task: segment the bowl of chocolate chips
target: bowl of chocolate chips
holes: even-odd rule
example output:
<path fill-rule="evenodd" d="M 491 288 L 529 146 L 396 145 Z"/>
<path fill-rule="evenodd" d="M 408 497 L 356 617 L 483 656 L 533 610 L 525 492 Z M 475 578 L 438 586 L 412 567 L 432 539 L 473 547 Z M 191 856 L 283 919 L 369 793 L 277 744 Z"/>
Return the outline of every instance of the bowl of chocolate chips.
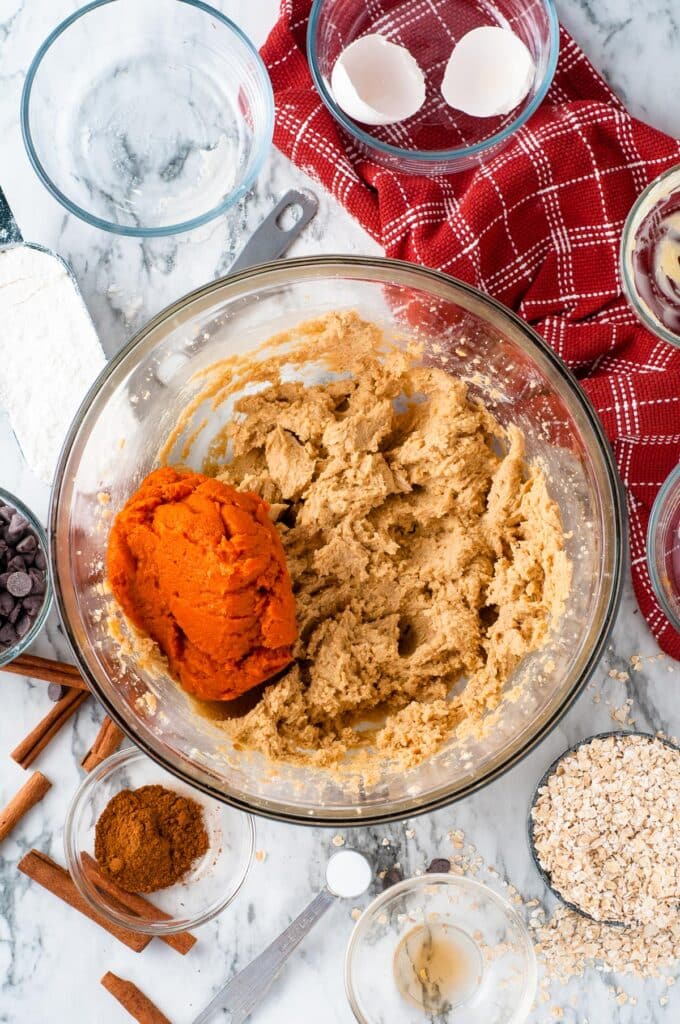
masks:
<path fill-rule="evenodd" d="M 0 665 L 6 664 L 24 651 L 40 630 L 48 614 L 52 595 L 47 565 L 47 541 L 43 528 L 29 509 L 12 494 L 0 488 Z"/>

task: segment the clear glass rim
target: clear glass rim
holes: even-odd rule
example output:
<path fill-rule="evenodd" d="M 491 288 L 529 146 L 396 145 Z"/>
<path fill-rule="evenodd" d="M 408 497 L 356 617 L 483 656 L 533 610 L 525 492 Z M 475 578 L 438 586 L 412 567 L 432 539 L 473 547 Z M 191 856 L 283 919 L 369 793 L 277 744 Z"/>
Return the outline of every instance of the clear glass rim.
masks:
<path fill-rule="evenodd" d="M 352 963 L 358 943 L 369 916 L 373 916 L 392 898 L 402 893 L 440 883 L 455 887 L 462 884 L 479 893 L 483 892 L 485 898 L 491 898 L 515 924 L 524 941 L 527 957 L 528 975 L 526 987 L 521 1003 L 507 1024 L 522 1024 L 529 1012 L 534 999 L 537 985 L 537 962 L 532 940 L 526 926 L 512 905 L 492 888 L 472 878 L 442 873 L 428 873 L 421 876 L 411 877 L 391 886 L 374 898 L 364 910 L 354 926 L 347 945 L 344 962 L 344 979 L 346 995 L 352 1011 L 359 1024 L 374 1024 L 361 1013 L 353 980 Z"/>
<path fill-rule="evenodd" d="M 673 176 L 678 176 L 678 184 L 680 188 L 680 164 L 676 164 L 660 174 L 649 183 L 634 202 L 626 218 L 621 237 L 619 260 L 620 271 L 625 295 L 631 307 L 644 326 L 653 334 L 675 347 L 680 348 L 680 336 L 671 332 L 658 320 L 653 316 L 646 305 L 641 302 L 635 283 L 630 256 L 631 250 L 631 242 L 639 225 L 638 221 L 641 210 L 652 192 Z"/>
<path fill-rule="evenodd" d="M 549 765 L 537 783 L 530 800 L 527 818 L 527 835 L 530 853 L 533 863 L 545 885 L 561 904 L 584 918 L 596 923 L 615 928 L 627 927 L 631 922 L 625 922 L 606 920 L 600 922 L 578 905 L 567 900 L 553 884 L 550 875 L 542 865 L 535 847 L 535 833 L 532 813 L 540 792 L 559 765 L 565 758 L 582 747 L 596 740 L 617 737 L 641 736 L 651 741 L 656 740 L 679 752 L 680 748 L 668 738 L 639 730 L 624 730 L 620 729 L 601 732 L 583 738 L 562 751 Z"/>
<path fill-rule="evenodd" d="M 270 78 L 258 51 L 244 32 L 230 19 L 202 0 L 173 0 L 209 15 L 221 23 L 236 36 L 254 58 L 258 72 L 265 102 L 266 123 L 254 136 L 257 153 L 249 173 L 238 186 L 218 205 L 197 216 L 176 224 L 151 227 L 118 224 L 91 213 L 70 199 L 55 183 L 46 171 L 37 153 L 30 125 L 30 103 L 34 80 L 44 57 L 56 40 L 75 22 L 100 7 L 117 2 L 117 0 L 94 0 L 59 23 L 41 44 L 30 64 L 22 90 L 20 109 L 20 122 L 23 141 L 30 162 L 38 177 L 53 197 L 71 213 L 93 226 L 112 233 L 129 237 L 162 237 L 181 233 L 199 227 L 224 213 L 248 192 L 261 170 L 272 143 L 274 123 L 274 101 Z"/>
<path fill-rule="evenodd" d="M 661 559 L 657 557 L 663 553 L 659 550 L 660 541 L 659 526 L 662 513 L 666 502 L 673 491 L 680 488 L 680 464 L 678 464 L 665 480 L 653 504 L 648 524 L 646 543 L 646 551 L 647 563 L 653 590 L 658 601 L 664 613 L 675 630 L 680 633 L 680 618 L 671 606 L 659 575 L 657 564 Z"/>
<path fill-rule="evenodd" d="M 554 0 L 541 0 L 549 21 L 550 46 L 545 73 L 534 96 L 523 112 L 501 131 L 473 145 L 441 150 L 427 150 L 407 149 L 380 141 L 357 125 L 337 104 L 324 83 L 316 53 L 316 38 L 318 22 L 326 0 L 314 0 L 309 19 L 307 38 L 307 57 L 314 84 L 324 104 L 336 120 L 354 137 L 364 145 L 374 149 L 383 155 L 403 159 L 417 160 L 427 164 L 458 160 L 478 156 L 504 142 L 529 120 L 545 97 L 555 73 L 559 51 L 559 24 Z"/>
<path fill-rule="evenodd" d="M 46 531 L 31 510 L 18 498 L 10 491 L 0 487 L 0 500 L 13 507 L 25 517 L 37 535 L 46 559 L 47 566 L 45 571 L 46 589 L 42 606 L 38 615 L 28 632 L 18 643 L 4 651 L 0 651 L 0 666 L 6 665 L 25 652 L 43 628 L 51 607 L 53 598 L 53 589 L 51 575 L 51 563 L 49 557 L 49 549 Z"/>
<path fill-rule="evenodd" d="M 584 391 L 559 357 L 533 329 L 516 314 L 477 289 L 442 272 L 383 257 L 328 255 L 293 258 L 263 264 L 211 281 L 174 302 L 151 319 L 106 366 L 82 402 L 63 445 L 56 472 L 50 503 L 49 538 L 56 602 L 64 629 L 79 668 L 107 713 L 147 755 L 172 774 L 218 800 L 266 818 L 298 824 L 335 826 L 370 825 L 427 813 L 461 799 L 491 783 L 525 758 L 554 728 L 581 693 L 603 653 L 620 602 L 627 533 L 623 493 L 610 446 L 600 422 Z M 441 786 L 426 799 L 404 799 L 383 809 L 372 808 L 358 815 L 355 807 L 329 812 L 325 807 L 307 809 L 283 805 L 268 798 L 243 797 L 239 792 L 222 790 L 201 771 L 200 777 L 187 767 L 181 756 L 158 749 L 154 742 L 133 732 L 118 708 L 103 691 L 78 644 L 75 630 L 70 624 L 57 570 L 56 543 L 61 499 L 70 452 L 92 403 L 120 363 L 159 326 L 225 286 L 238 295 L 239 289 L 255 287 L 260 277 L 272 283 L 277 276 L 294 274 L 307 268 L 313 272 L 334 269 L 339 273 L 352 268 L 365 272 L 408 274 L 426 289 L 431 282 L 454 288 L 483 303 L 513 323 L 547 361 L 566 385 L 595 435 L 611 498 L 611 569 L 602 614 L 602 624 L 581 669 L 560 703 L 543 717 L 535 733 L 504 758 L 498 758 L 485 774 L 453 790 L 448 786 Z"/>
<path fill-rule="evenodd" d="M 81 869 L 77 838 L 79 819 L 90 798 L 91 793 L 114 772 L 132 763 L 150 760 L 142 750 L 134 746 L 124 748 L 109 756 L 81 781 L 70 803 L 65 820 L 63 842 L 68 869 L 81 895 L 94 910 L 112 923 L 138 933 L 156 936 L 175 934 L 195 928 L 213 919 L 225 910 L 241 890 L 251 869 L 255 844 L 255 826 L 252 816 L 246 811 L 243 815 L 243 826 L 248 838 L 246 854 L 234 887 L 203 911 L 179 922 L 172 918 L 166 921 L 151 921 L 129 914 L 117 913 L 98 897 Z"/>

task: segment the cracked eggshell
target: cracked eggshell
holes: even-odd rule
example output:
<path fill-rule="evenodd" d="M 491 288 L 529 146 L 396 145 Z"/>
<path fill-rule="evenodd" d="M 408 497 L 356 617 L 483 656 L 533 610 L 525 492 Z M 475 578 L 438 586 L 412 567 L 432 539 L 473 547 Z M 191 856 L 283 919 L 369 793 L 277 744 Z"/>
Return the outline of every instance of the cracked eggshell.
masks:
<path fill-rule="evenodd" d="M 352 119 L 373 126 L 392 124 L 404 120 L 418 111 L 425 100 L 425 78 L 417 62 L 408 50 L 389 41 L 376 32 L 357 39 L 341 52 L 332 70 L 330 88 L 336 103 Z"/>
<path fill-rule="evenodd" d="M 497 26 L 483 26 L 472 30 L 462 37 L 454 48 L 447 65 L 441 87 L 442 94 L 448 105 L 469 115 L 481 118 L 508 114 L 526 97 L 534 80 L 535 64 L 530 52 L 522 40 L 511 30 Z"/>

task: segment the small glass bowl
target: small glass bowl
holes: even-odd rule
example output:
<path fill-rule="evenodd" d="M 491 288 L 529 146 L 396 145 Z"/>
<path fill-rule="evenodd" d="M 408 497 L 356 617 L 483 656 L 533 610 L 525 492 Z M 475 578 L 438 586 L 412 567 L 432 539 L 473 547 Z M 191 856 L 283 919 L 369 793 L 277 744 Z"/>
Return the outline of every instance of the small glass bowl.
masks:
<path fill-rule="evenodd" d="M 645 217 L 660 200 L 680 190 L 680 165 L 676 165 L 664 172 L 651 182 L 639 196 L 631 208 L 624 225 L 621 242 L 620 255 L 620 266 L 624 293 L 630 305 L 640 320 L 649 331 L 676 347 L 680 347 L 680 337 L 668 329 L 654 314 L 638 290 L 635 280 L 633 260 L 637 233 Z"/>
<path fill-rule="evenodd" d="M 0 666 L 7 664 L 26 651 L 41 630 L 46 620 L 50 610 L 53 594 L 48 561 L 47 567 L 45 572 L 46 588 L 43 604 L 37 617 L 24 637 L 11 647 L 5 648 L 0 644 Z M 48 560 L 48 545 L 46 535 L 42 526 L 30 509 L 13 494 L 0 487 L 0 501 L 15 508 L 26 519 L 37 536 L 40 547 Z"/>
<path fill-rule="evenodd" d="M 243 885 L 252 861 L 255 833 L 253 820 L 250 816 L 199 792 L 169 774 L 133 746 L 115 753 L 104 761 L 85 778 L 73 798 L 65 822 L 64 843 L 68 868 L 79 891 L 93 908 L 111 922 L 137 932 L 158 936 L 167 935 L 194 928 L 216 917 L 231 903 Z M 178 884 L 143 896 L 160 910 L 158 918 L 142 918 L 125 908 L 113 897 L 95 887 L 83 868 L 83 851 L 94 858 L 95 824 L 108 803 L 118 792 L 152 784 L 161 785 L 195 801 L 203 807 L 205 824 L 209 837 L 209 849 Z"/>
<path fill-rule="evenodd" d="M 461 171 L 475 165 L 499 151 L 538 108 L 549 87 L 556 68 L 559 44 L 559 25 L 553 0 L 498 0 L 493 4 L 469 3 L 464 0 L 431 0 L 427 3 L 413 4 L 411 0 L 383 0 L 377 5 L 360 0 L 315 0 L 310 17 L 307 38 L 308 60 L 312 76 L 324 104 L 363 154 L 380 164 L 410 174 L 435 175 Z M 354 121 L 337 105 L 330 88 L 332 68 L 341 52 L 355 40 L 374 32 L 408 49 L 426 76 L 426 99 L 421 109 L 409 118 L 388 126 L 371 127 Z M 445 104 L 440 91 L 445 68 L 455 43 L 467 32 L 484 25 L 510 27 L 528 47 L 537 69 L 527 97 L 507 115 L 484 118 L 472 117 Z"/>
<path fill-rule="evenodd" d="M 194 228 L 223 213 L 247 192 L 260 170 L 271 143 L 273 127 L 273 99 L 269 77 L 256 49 L 234 23 L 200 0 L 95 0 L 63 21 L 49 35 L 33 59 L 24 84 L 21 105 L 22 134 L 29 158 L 42 183 L 67 210 L 98 228 L 125 235 L 145 237 L 167 235 Z"/>
<path fill-rule="evenodd" d="M 585 918 L 599 924 L 615 928 L 627 927 L 631 922 L 609 920 L 597 921 L 593 916 L 576 904 L 571 902 L 553 885 L 551 876 L 540 861 L 535 845 L 534 823 L 532 813 L 541 789 L 546 785 L 550 777 L 557 769 L 564 758 L 576 752 L 579 748 L 596 740 L 614 737 L 644 736 L 651 741 L 656 740 L 675 750 L 679 749 L 673 742 L 650 733 L 637 730 L 611 730 L 586 737 L 564 750 L 548 767 L 536 786 L 530 802 L 527 824 L 528 841 L 532 860 L 545 885 L 563 906 Z"/>
<path fill-rule="evenodd" d="M 680 632 L 680 465 L 678 465 L 664 482 L 654 502 L 648 525 L 646 549 L 649 573 L 654 592 L 665 614 L 676 631 Z"/>
<path fill-rule="evenodd" d="M 360 1024 L 422 1024 L 424 1019 L 436 1020 L 440 1024 L 522 1024 L 529 1014 L 537 987 L 536 959 L 529 932 L 513 908 L 493 890 L 472 879 L 444 874 L 429 874 L 400 882 L 376 898 L 365 910 L 352 932 L 345 959 L 345 987 L 352 1011 Z M 442 939 L 453 942 L 460 955 L 446 965 L 454 973 L 457 965 L 466 969 L 467 979 L 460 975 L 457 990 L 463 1001 L 454 995 L 448 1006 L 426 1009 L 403 996 L 397 978 L 404 988 L 412 964 L 418 965 L 413 952 L 418 946 L 421 929 L 424 941 L 434 950 Z"/>

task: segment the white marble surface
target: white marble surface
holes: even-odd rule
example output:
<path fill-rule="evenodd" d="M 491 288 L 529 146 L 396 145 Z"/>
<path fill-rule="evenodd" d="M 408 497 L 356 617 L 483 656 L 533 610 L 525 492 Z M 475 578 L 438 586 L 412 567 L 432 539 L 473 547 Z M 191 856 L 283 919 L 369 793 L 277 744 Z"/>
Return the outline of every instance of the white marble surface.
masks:
<path fill-rule="evenodd" d="M 107 969 L 137 981 L 176 1024 L 188 1024 L 222 978 L 243 965 L 301 908 L 320 879 L 333 833 L 258 821 L 258 846 L 268 857 L 255 863 L 239 900 L 217 921 L 201 929 L 199 944 L 186 959 L 155 942 L 140 958 L 15 872 L 16 861 L 33 845 L 62 860 L 62 825 L 66 806 L 81 774 L 77 763 L 95 735 L 99 714 L 92 703 L 53 742 L 37 763 L 55 783 L 49 794 L 0 848 L 0 1021 L 10 1024 L 123 1022 L 129 1018 L 97 982 Z M 36 180 L 23 151 L 18 122 L 18 104 L 23 78 L 33 52 L 53 25 L 77 6 L 74 0 L 0 0 L 0 179 L 25 237 L 52 247 L 70 262 L 109 355 L 151 315 L 186 291 L 224 272 L 243 240 L 280 194 L 305 177 L 273 152 L 252 194 L 233 212 L 188 235 L 148 242 L 109 236 L 67 215 Z M 611 725 L 610 709 L 633 697 L 633 716 L 641 728 L 680 733 L 680 665 L 654 659 L 655 647 L 628 589 L 608 651 L 588 689 L 552 735 L 529 758 L 502 779 L 458 805 L 408 823 L 354 832 L 351 841 L 379 858 L 380 866 L 399 860 L 405 872 L 423 868 L 432 856 L 449 854 L 448 830 L 462 828 L 487 862 L 508 877 L 526 897 L 545 894 L 528 854 L 523 825 L 531 788 L 546 766 L 568 743 Z M 680 136 L 680 109 L 677 99 L 680 10 L 675 0 L 641 0 L 635 5 L 613 0 L 559 0 L 562 19 L 637 114 Z M 301 950 L 253 1019 L 260 1024 L 315 1020 L 348 1024 L 352 1017 L 343 992 L 342 956 L 352 925 L 349 905 L 337 905 Z M 561 1006 L 568 1024 L 643 1024 L 680 1019 L 680 985 L 622 983 L 638 1004 L 618 1007 L 607 990 L 618 979 L 594 973 L 567 988 L 554 990 L 551 1000 L 532 1014 L 532 1024 L 555 1021 L 551 1008 Z M 9 760 L 9 751 L 50 707 L 44 685 L 3 675 L 0 723 L 0 805 L 25 781 L 22 770 Z M 321 212 L 292 252 L 377 252 L 376 247 L 328 196 L 321 196 Z M 45 516 L 48 494 L 24 466 L 5 419 L 0 413 L 0 481 Z M 276 0 L 218 0 L 217 6 L 236 19 L 259 44 L 275 15 Z M 34 649 L 40 654 L 66 655 L 66 648 L 55 615 Z M 625 682 L 608 677 L 609 670 L 626 668 L 632 653 L 645 655 L 641 671 Z"/>

